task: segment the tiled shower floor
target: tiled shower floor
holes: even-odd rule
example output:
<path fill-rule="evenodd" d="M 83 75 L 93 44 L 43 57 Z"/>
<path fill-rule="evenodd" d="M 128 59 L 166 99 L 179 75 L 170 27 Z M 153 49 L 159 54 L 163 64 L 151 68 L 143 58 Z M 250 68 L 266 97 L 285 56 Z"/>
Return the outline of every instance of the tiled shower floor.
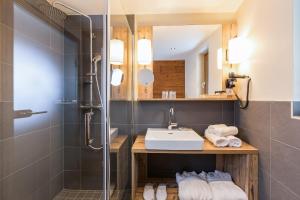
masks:
<path fill-rule="evenodd" d="M 76 190 L 64 189 L 52 200 L 100 200 L 102 196 L 103 192 L 102 191 L 94 190 Z"/>

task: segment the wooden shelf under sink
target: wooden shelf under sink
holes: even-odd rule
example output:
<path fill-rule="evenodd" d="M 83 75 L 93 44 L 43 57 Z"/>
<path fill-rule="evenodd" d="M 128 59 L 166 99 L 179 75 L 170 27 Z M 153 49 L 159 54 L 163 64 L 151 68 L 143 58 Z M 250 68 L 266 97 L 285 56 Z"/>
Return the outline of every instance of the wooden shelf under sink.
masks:
<path fill-rule="evenodd" d="M 154 179 L 148 177 L 147 160 L 148 162 L 147 155 L 150 154 L 190 154 L 197 155 L 212 154 L 216 155 L 216 169 L 219 170 L 229 172 L 232 176 L 233 180 L 239 187 L 243 189 L 248 196 L 248 200 L 258 200 L 258 149 L 243 141 L 242 147 L 238 148 L 233 148 L 229 147 L 219 148 L 212 145 L 209 141 L 205 140 L 203 150 L 181 151 L 152 150 L 145 149 L 145 135 L 138 135 L 131 149 L 132 155 L 132 199 L 137 200 L 143 199 L 143 186 L 147 183 L 152 183 L 156 184 L 161 183 L 166 183 L 169 185 L 176 181 L 173 179 Z M 177 200 L 177 189 L 172 187 L 168 192 L 168 199 Z"/>
<path fill-rule="evenodd" d="M 176 200 L 180 199 L 178 197 L 178 188 L 167 188 L 167 200 Z M 143 187 L 139 187 L 137 188 L 136 189 L 136 194 L 134 200 L 144 200 L 143 196 L 143 192 L 144 188 Z"/>

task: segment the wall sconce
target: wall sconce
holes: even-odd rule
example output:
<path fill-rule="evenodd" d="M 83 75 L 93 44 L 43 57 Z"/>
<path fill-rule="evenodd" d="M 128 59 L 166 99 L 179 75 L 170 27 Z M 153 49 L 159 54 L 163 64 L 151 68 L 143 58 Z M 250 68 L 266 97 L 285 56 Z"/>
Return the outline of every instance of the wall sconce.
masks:
<path fill-rule="evenodd" d="M 147 39 L 141 39 L 139 40 L 138 41 L 137 47 L 138 53 L 138 64 L 141 65 L 150 65 L 152 62 L 152 53 L 151 40 Z"/>
<path fill-rule="evenodd" d="M 230 39 L 228 45 L 227 59 L 230 64 L 239 64 L 248 59 L 249 55 L 251 49 L 249 44 L 245 38 L 240 37 L 237 37 Z"/>
<path fill-rule="evenodd" d="M 112 39 L 110 42 L 110 63 L 113 65 L 123 65 L 124 61 L 124 42 L 122 40 L 116 39 Z"/>

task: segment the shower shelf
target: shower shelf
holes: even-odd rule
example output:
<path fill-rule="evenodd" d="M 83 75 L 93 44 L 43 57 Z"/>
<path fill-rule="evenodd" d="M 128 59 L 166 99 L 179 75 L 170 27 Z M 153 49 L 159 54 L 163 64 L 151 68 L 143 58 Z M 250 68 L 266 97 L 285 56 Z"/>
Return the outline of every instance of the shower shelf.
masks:
<path fill-rule="evenodd" d="M 154 150 L 149 150 L 145 148 L 145 135 L 138 135 L 131 149 L 132 155 L 132 199 L 137 200 L 142 200 L 143 190 L 143 186 L 147 183 L 152 183 L 156 184 L 161 183 L 167 183 L 169 189 L 168 192 L 168 200 L 174 200 L 178 199 L 177 194 L 176 181 L 175 179 L 153 178 L 148 177 L 147 164 L 148 158 L 147 160 L 148 154 L 174 154 L 197 155 L 216 155 L 216 164 L 215 169 L 228 172 L 231 174 L 234 181 L 239 187 L 243 189 L 248 196 L 249 200 L 258 200 L 258 149 L 244 142 L 243 143 L 242 147 L 238 148 L 227 147 L 221 148 L 216 147 L 206 140 L 204 141 L 203 150 L 182 151 Z"/>
<path fill-rule="evenodd" d="M 76 100 L 59 100 L 55 102 L 57 103 L 55 104 L 64 104 L 62 105 L 71 104 L 76 104 L 79 102 Z"/>

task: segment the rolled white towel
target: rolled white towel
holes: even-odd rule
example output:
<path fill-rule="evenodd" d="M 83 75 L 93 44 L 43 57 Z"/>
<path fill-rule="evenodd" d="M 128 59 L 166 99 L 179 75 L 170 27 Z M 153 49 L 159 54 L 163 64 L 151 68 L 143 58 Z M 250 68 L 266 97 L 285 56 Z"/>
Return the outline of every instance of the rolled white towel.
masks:
<path fill-rule="evenodd" d="M 153 185 L 148 183 L 148 184 L 145 185 L 143 195 L 144 200 L 154 200 L 155 198 Z"/>
<path fill-rule="evenodd" d="M 208 128 L 209 132 L 221 137 L 224 137 L 232 135 L 237 135 L 238 133 L 238 128 L 234 126 L 227 126 L 224 124 L 218 124 L 216 125 L 212 125 L 208 126 Z"/>
<path fill-rule="evenodd" d="M 178 183 L 178 195 L 180 200 L 212 200 L 212 193 L 210 188 L 207 182 L 203 180 L 196 176 L 191 176 L 187 177 Z"/>
<path fill-rule="evenodd" d="M 234 136 L 228 136 L 226 137 L 229 141 L 229 146 L 232 147 L 241 147 L 242 145 L 242 141 L 238 138 Z"/>
<path fill-rule="evenodd" d="M 166 190 L 167 188 L 165 184 L 159 184 L 159 185 L 156 192 L 156 200 L 166 200 L 167 198 L 167 190 Z"/>
<path fill-rule="evenodd" d="M 214 200 L 248 200 L 248 198 L 245 192 L 231 181 L 214 181 L 209 183 L 210 189 L 211 187 L 212 195 Z"/>
<path fill-rule="evenodd" d="M 225 147 L 229 145 L 229 140 L 225 137 L 221 137 L 216 135 L 212 133 L 210 133 L 210 132 L 207 128 L 205 131 L 205 137 L 212 143 L 217 147 Z"/>

